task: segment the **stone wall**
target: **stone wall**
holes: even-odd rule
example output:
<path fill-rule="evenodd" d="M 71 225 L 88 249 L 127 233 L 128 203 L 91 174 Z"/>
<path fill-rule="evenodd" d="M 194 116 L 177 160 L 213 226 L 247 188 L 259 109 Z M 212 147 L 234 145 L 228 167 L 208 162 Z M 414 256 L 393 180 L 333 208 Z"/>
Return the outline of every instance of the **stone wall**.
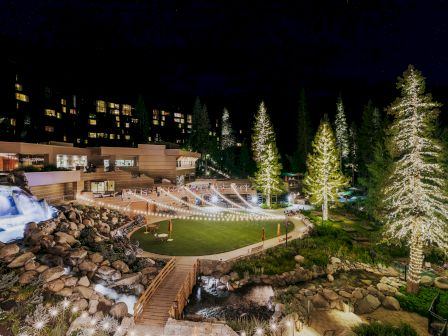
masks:
<path fill-rule="evenodd" d="M 165 327 L 164 332 L 164 336 L 190 335 L 201 336 L 238 336 L 238 334 L 225 324 L 216 323 L 200 322 L 196 322 L 180 320 L 169 319 Z"/>

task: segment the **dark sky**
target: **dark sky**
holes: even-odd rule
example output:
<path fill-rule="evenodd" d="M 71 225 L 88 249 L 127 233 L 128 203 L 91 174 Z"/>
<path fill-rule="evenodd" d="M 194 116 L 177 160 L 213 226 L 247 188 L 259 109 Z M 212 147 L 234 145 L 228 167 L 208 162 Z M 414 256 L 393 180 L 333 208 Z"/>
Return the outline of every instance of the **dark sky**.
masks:
<path fill-rule="evenodd" d="M 448 3 L 442 0 L 404 0 L 262 1 L 110 0 L 71 0 L 46 1 L 34 0 L 10 1 L 0 0 L 0 37 L 2 58 L 13 60 L 38 73 L 45 79 L 72 89 L 134 98 L 141 92 L 151 104 L 180 104 L 186 110 L 190 110 L 196 95 L 204 99 L 213 115 L 218 115 L 224 105 L 229 108 L 233 122 L 239 127 L 248 128 L 261 99 L 265 100 L 277 130 L 280 146 L 285 151 L 293 151 L 295 139 L 294 132 L 298 93 L 301 87 L 305 87 L 315 125 L 324 113 L 334 114 L 336 97 L 341 92 L 350 118 L 357 121 L 365 103 L 371 97 L 382 109 L 396 97 L 395 80 L 409 64 L 414 64 L 428 79 L 428 86 L 437 100 L 447 104 L 448 76 Z"/>

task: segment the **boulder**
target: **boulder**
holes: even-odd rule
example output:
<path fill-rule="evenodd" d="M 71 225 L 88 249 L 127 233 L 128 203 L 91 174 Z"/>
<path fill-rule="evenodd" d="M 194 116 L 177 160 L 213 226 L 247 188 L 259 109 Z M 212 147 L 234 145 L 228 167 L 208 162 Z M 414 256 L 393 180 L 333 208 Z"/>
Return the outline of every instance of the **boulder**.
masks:
<path fill-rule="evenodd" d="M 158 271 L 157 267 L 155 267 L 149 266 L 151 267 L 146 267 L 141 270 L 141 272 L 143 275 L 150 274 L 154 274 L 158 272 Z"/>
<path fill-rule="evenodd" d="M 79 279 L 77 284 L 80 286 L 89 287 L 90 285 L 90 280 L 86 277 L 88 276 L 84 276 Z"/>
<path fill-rule="evenodd" d="M 434 286 L 440 289 L 448 290 L 448 277 L 438 277 L 434 279 Z"/>
<path fill-rule="evenodd" d="M 101 254 L 97 253 L 94 253 L 89 257 L 91 261 L 97 264 L 101 263 L 104 259 L 104 258 Z"/>
<path fill-rule="evenodd" d="M 74 291 L 80 294 L 81 294 L 82 297 L 86 299 L 90 299 L 94 293 L 94 290 L 88 287 L 82 286 L 79 286 L 75 287 Z"/>
<path fill-rule="evenodd" d="M 88 313 L 91 314 L 95 314 L 97 311 L 97 309 L 99 302 L 98 300 L 90 300 L 89 302 Z"/>
<path fill-rule="evenodd" d="M 296 255 L 294 258 L 295 262 L 299 264 L 303 264 L 305 260 L 305 257 L 304 257 L 300 255 Z"/>
<path fill-rule="evenodd" d="M 122 302 L 118 302 L 112 306 L 109 312 L 110 315 L 118 319 L 125 317 L 128 313 L 127 305 L 126 304 Z"/>
<path fill-rule="evenodd" d="M 41 265 L 35 270 L 39 273 L 42 273 L 48 269 L 50 267 L 46 265 Z"/>
<path fill-rule="evenodd" d="M 394 297 L 390 296 L 386 296 L 382 302 L 382 304 L 386 309 L 393 310 L 400 310 L 400 304 L 398 300 Z"/>
<path fill-rule="evenodd" d="M 40 263 L 37 262 L 33 260 L 31 260 L 27 262 L 24 266 L 24 267 L 26 271 L 35 270 L 40 266 Z"/>
<path fill-rule="evenodd" d="M 64 288 L 54 294 L 64 297 L 69 297 L 73 294 L 73 290 L 70 288 L 64 287 Z"/>
<path fill-rule="evenodd" d="M 336 300 L 339 298 L 338 294 L 336 294 L 333 290 L 329 289 L 323 289 L 322 294 L 326 299 L 331 301 Z"/>
<path fill-rule="evenodd" d="M 423 276 L 422 276 L 420 280 L 420 284 L 423 286 L 432 286 L 434 282 L 433 278 L 429 276 L 425 275 Z"/>
<path fill-rule="evenodd" d="M 239 274 L 236 272 L 231 272 L 230 275 L 230 280 L 232 281 L 236 281 L 240 279 Z"/>
<path fill-rule="evenodd" d="M 77 300 L 72 303 L 72 311 L 75 312 L 79 312 L 83 311 L 88 308 L 88 302 L 87 300 L 82 298 Z"/>
<path fill-rule="evenodd" d="M 60 278 L 64 281 L 65 287 L 73 287 L 78 283 L 78 279 L 79 278 L 70 276 L 66 277 L 64 277 L 64 276 Z"/>
<path fill-rule="evenodd" d="M 18 256 L 14 259 L 8 265 L 9 268 L 16 268 L 24 266 L 27 262 L 35 258 L 35 255 L 31 252 L 27 252 L 23 254 Z"/>
<path fill-rule="evenodd" d="M 392 295 L 398 291 L 395 287 L 389 285 L 384 283 L 379 283 L 375 286 L 377 286 L 378 290 L 387 295 Z"/>
<path fill-rule="evenodd" d="M 391 266 L 390 266 L 386 268 L 381 270 L 381 273 L 386 276 L 395 277 L 399 277 L 400 275 L 400 274 L 396 269 Z"/>
<path fill-rule="evenodd" d="M 376 310 L 381 304 L 381 303 L 378 299 L 378 298 L 370 294 L 369 294 L 362 299 L 357 301 L 355 305 L 355 313 L 358 314 L 365 314 L 370 313 Z"/>
<path fill-rule="evenodd" d="M 0 259 L 4 259 L 10 256 L 12 256 L 18 253 L 19 253 L 20 249 L 18 245 L 16 244 L 7 244 L 0 248 Z"/>
<path fill-rule="evenodd" d="M 330 260 L 331 264 L 335 264 L 343 262 L 340 260 L 342 259 L 340 259 L 336 257 L 331 257 Z"/>
<path fill-rule="evenodd" d="M 44 282 L 50 282 L 59 278 L 63 275 L 64 275 L 65 270 L 64 269 L 62 266 L 56 266 L 58 267 L 53 267 L 48 269 L 42 274 L 42 278 Z"/>
<path fill-rule="evenodd" d="M 352 294 L 346 291 L 342 290 L 340 292 L 339 290 L 339 295 L 345 298 L 351 298 L 352 296 Z"/>
<path fill-rule="evenodd" d="M 21 274 L 18 281 L 22 285 L 26 285 L 30 283 L 35 279 L 38 274 L 37 272 L 33 270 L 29 270 Z"/>
<path fill-rule="evenodd" d="M 116 286 L 130 286 L 139 283 L 142 277 L 142 275 L 139 271 L 138 273 L 133 273 L 125 274 L 118 280 L 113 284 L 114 288 Z"/>
<path fill-rule="evenodd" d="M 55 293 L 61 291 L 64 287 L 64 281 L 60 280 L 62 279 L 58 279 L 47 283 L 45 286 L 48 290 Z"/>
<path fill-rule="evenodd" d="M 317 294 L 312 297 L 311 301 L 315 309 L 328 309 L 330 306 L 329 302 L 320 294 Z"/>
<path fill-rule="evenodd" d="M 117 260 L 112 263 L 112 267 L 121 272 L 122 273 L 127 273 L 129 272 L 129 268 L 127 264 L 120 260 Z"/>
<path fill-rule="evenodd" d="M 74 237 L 64 232 L 56 232 L 55 235 L 55 241 L 61 244 L 68 243 L 70 246 L 76 243 L 77 241 Z"/>
<path fill-rule="evenodd" d="M 329 275 L 328 273 L 327 278 L 329 282 L 333 282 L 334 280 L 334 276 L 330 274 Z"/>
<path fill-rule="evenodd" d="M 79 270 L 85 272 L 94 272 L 97 268 L 98 267 L 94 262 L 87 260 L 83 260 L 78 266 Z"/>
<path fill-rule="evenodd" d="M 121 273 L 113 268 L 112 268 L 108 266 L 101 266 L 97 271 L 95 275 L 96 275 L 97 278 L 108 281 L 113 281 L 117 280 L 121 278 Z"/>
<path fill-rule="evenodd" d="M 83 249 L 79 248 L 79 249 L 72 250 L 69 254 L 69 258 L 80 259 L 84 259 L 87 255 L 87 251 Z"/>

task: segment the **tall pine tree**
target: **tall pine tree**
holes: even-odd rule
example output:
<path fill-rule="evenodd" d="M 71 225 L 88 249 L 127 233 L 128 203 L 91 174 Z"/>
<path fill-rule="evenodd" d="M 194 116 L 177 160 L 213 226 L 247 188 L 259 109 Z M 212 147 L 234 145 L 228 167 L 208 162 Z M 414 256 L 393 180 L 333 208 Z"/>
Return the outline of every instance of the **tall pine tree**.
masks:
<path fill-rule="evenodd" d="M 221 149 L 224 150 L 228 148 L 234 147 L 236 142 L 234 137 L 232 128 L 230 120 L 230 116 L 229 111 L 225 108 L 224 108 L 221 121 Z"/>
<path fill-rule="evenodd" d="M 303 182 L 305 191 L 310 197 L 311 203 L 315 205 L 322 205 L 322 216 L 323 220 L 328 220 L 328 210 L 329 202 L 338 200 L 337 190 L 344 187 L 348 184 L 348 179 L 341 173 L 340 157 L 334 134 L 330 124 L 325 117 L 320 124 L 312 144 L 312 153 L 308 154 L 307 165 L 307 172 Z"/>
<path fill-rule="evenodd" d="M 335 119 L 335 129 L 336 141 L 339 152 L 340 157 L 341 167 L 343 168 L 349 155 L 349 139 L 348 128 L 344 108 L 343 102 L 341 96 L 339 96 L 336 105 L 337 111 Z"/>
<path fill-rule="evenodd" d="M 201 153 L 203 157 L 204 157 L 211 152 L 212 141 L 209 133 L 210 131 L 210 123 L 208 114 L 206 106 L 201 104 L 199 97 L 197 97 L 194 105 L 192 117 L 192 131 L 190 137 L 190 144 L 192 149 Z"/>
<path fill-rule="evenodd" d="M 349 153 L 347 166 L 350 170 L 351 174 L 351 181 L 352 185 L 355 185 L 355 175 L 358 171 L 358 140 L 356 128 L 356 125 L 353 121 L 349 129 Z"/>
<path fill-rule="evenodd" d="M 252 142 L 253 157 L 257 167 L 257 171 L 254 180 L 257 189 L 261 191 L 266 198 L 266 202 L 269 208 L 270 207 L 271 201 L 271 196 L 280 193 L 282 190 L 282 181 L 280 177 L 282 166 L 279 161 L 280 157 L 276 146 L 275 133 L 265 106 L 263 102 L 262 102 L 256 115 L 253 129 Z"/>
<path fill-rule="evenodd" d="M 401 90 L 401 97 L 397 98 L 388 108 L 388 113 L 392 115 L 394 119 L 390 127 L 391 141 L 391 146 L 394 162 L 393 168 L 384 191 L 387 210 L 386 219 L 385 238 L 392 242 L 403 239 L 410 247 L 410 264 L 407 279 L 407 289 L 410 293 L 418 291 L 424 257 L 423 248 L 429 245 L 436 245 L 447 252 L 448 246 L 448 204 L 446 174 L 440 161 L 443 156 L 442 146 L 434 138 L 435 125 L 441 104 L 433 101 L 431 95 L 425 93 L 425 82 L 420 72 L 409 66 L 397 83 L 397 88 Z"/>
<path fill-rule="evenodd" d="M 144 144 L 149 142 L 150 130 L 149 118 L 148 113 L 146 109 L 143 97 L 139 95 L 135 109 L 135 116 L 138 120 L 137 129 L 135 136 L 135 141 L 134 146 L 138 145 L 139 143 Z"/>
<path fill-rule="evenodd" d="M 306 162 L 307 156 L 310 150 L 311 144 L 311 125 L 306 104 L 305 90 L 302 88 L 300 92 L 298 112 L 297 117 L 298 117 L 297 124 L 297 148 L 296 152 L 294 156 L 293 165 L 293 171 L 304 172 L 306 169 Z"/>

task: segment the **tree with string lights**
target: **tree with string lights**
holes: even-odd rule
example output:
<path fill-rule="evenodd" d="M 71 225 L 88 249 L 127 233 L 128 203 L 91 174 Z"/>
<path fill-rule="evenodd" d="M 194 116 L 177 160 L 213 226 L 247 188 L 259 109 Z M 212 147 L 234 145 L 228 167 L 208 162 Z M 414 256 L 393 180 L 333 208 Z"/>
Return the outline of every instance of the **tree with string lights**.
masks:
<path fill-rule="evenodd" d="M 349 129 L 349 153 L 347 166 L 351 171 L 351 182 L 353 186 L 355 183 L 355 173 L 358 172 L 358 139 L 357 134 L 356 127 L 355 123 L 352 123 Z"/>
<path fill-rule="evenodd" d="M 409 66 L 397 83 L 397 88 L 401 90 L 401 97 L 397 98 L 388 108 L 388 112 L 394 119 L 389 129 L 391 137 L 391 150 L 394 161 L 392 170 L 384 190 L 386 211 L 386 225 L 384 235 L 387 241 L 394 243 L 398 240 L 405 241 L 410 247 L 410 262 L 407 280 L 407 292 L 414 292 L 418 291 L 424 256 L 423 250 L 425 246 L 436 245 L 446 252 L 448 248 L 448 204 L 446 174 L 440 162 L 443 155 L 442 146 L 435 139 L 433 135 L 439 111 L 440 103 L 433 101 L 431 95 L 425 93 L 425 79 L 413 66 Z"/>
<path fill-rule="evenodd" d="M 335 121 L 335 129 L 336 141 L 340 156 L 341 167 L 343 167 L 344 162 L 348 158 L 350 150 L 349 145 L 349 139 L 348 128 L 344 108 L 343 102 L 341 96 L 339 96 L 336 104 L 337 110 Z"/>
<path fill-rule="evenodd" d="M 312 153 L 308 154 L 307 165 L 307 172 L 303 182 L 305 191 L 310 197 L 310 202 L 315 205 L 322 205 L 322 216 L 323 220 L 328 220 L 328 206 L 329 202 L 338 200 L 337 190 L 347 186 L 349 179 L 342 174 L 341 169 L 339 152 L 333 131 L 326 117 L 320 123 L 312 145 Z"/>
<path fill-rule="evenodd" d="M 229 111 L 225 108 L 224 108 L 222 117 L 221 122 L 221 149 L 224 150 L 229 148 L 234 147 L 236 142 L 233 133 L 231 124 L 230 119 Z"/>
<path fill-rule="evenodd" d="M 252 140 L 252 145 L 253 157 L 257 165 L 260 160 L 262 155 L 266 150 L 268 144 L 274 141 L 275 143 L 275 136 L 273 128 L 266 108 L 264 102 L 261 102 L 257 113 L 255 117 L 255 121 L 253 129 Z"/>

